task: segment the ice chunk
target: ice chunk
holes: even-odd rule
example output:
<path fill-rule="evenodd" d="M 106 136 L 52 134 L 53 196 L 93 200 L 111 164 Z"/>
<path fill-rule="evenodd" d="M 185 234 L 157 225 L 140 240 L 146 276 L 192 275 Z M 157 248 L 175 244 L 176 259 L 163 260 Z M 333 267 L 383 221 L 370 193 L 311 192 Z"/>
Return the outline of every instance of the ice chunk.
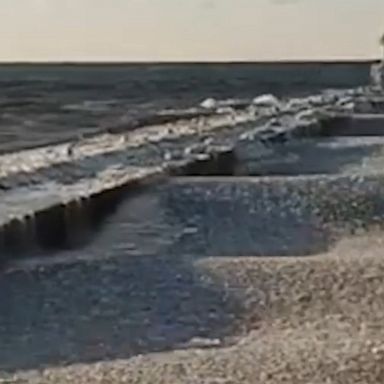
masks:
<path fill-rule="evenodd" d="M 287 103 L 285 107 L 286 110 L 291 111 L 299 110 L 307 108 L 309 103 L 307 99 L 293 98 L 287 102 Z"/>
<path fill-rule="evenodd" d="M 304 121 L 311 121 L 315 119 L 316 119 L 316 114 L 314 110 L 312 109 L 306 109 L 299 112 L 295 115 L 295 120 L 299 122 Z"/>
<path fill-rule="evenodd" d="M 252 102 L 255 105 L 261 107 L 280 107 L 280 102 L 274 95 L 270 94 L 265 94 L 254 98 Z"/>
<path fill-rule="evenodd" d="M 230 107 L 220 107 L 216 109 L 216 113 L 221 114 L 231 114 L 235 113 L 234 109 Z"/>
<path fill-rule="evenodd" d="M 218 105 L 217 101 L 213 98 L 208 98 L 201 102 L 200 105 L 201 107 L 207 109 L 215 109 L 217 106 Z"/>

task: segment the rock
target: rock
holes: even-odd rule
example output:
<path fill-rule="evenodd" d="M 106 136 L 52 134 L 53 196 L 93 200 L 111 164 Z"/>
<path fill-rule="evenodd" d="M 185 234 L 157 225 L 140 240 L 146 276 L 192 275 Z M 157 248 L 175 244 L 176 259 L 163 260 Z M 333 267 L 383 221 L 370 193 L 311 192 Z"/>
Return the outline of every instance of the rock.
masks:
<path fill-rule="evenodd" d="M 372 348 L 372 353 L 376 355 L 380 354 L 383 355 L 384 355 L 384 345 L 379 345 L 381 346 L 376 346 Z"/>

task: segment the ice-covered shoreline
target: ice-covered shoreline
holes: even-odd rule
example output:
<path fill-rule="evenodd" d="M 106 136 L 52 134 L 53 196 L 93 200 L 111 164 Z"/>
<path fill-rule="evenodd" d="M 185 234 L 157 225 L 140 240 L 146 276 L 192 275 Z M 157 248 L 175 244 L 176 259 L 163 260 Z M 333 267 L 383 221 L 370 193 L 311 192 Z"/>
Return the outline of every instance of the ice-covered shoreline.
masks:
<path fill-rule="evenodd" d="M 114 133 L 105 133 L 71 142 L 2 155 L 0 159 L 0 226 L 6 231 L 19 226 L 27 218 L 33 218 L 39 212 L 48 210 L 52 207 L 66 205 L 71 202 L 80 201 L 155 175 L 166 175 L 169 171 L 209 157 L 222 151 L 229 151 L 240 141 L 263 141 L 279 136 L 288 136 L 297 131 L 304 132 L 319 129 L 320 120 L 333 113 L 347 115 L 352 113 L 357 103 L 372 96 L 364 89 L 328 90 L 323 93 L 302 98 L 295 98 L 280 100 L 272 95 L 262 95 L 249 102 L 206 100 L 198 107 L 184 111 L 169 111 L 163 115 L 175 121 L 139 128 L 133 131 Z"/>
<path fill-rule="evenodd" d="M 301 98 L 297 98 L 281 101 L 271 95 L 263 95 L 249 102 L 233 100 L 225 101 L 216 101 L 212 99 L 208 99 L 201 103 L 201 106 L 186 110 L 164 111 L 158 114 L 158 123 L 153 119 L 151 123 L 132 131 L 128 130 L 115 133 L 101 133 L 88 138 L 80 138 L 76 141 L 71 141 L 0 155 L 0 180 L 12 174 L 33 172 L 37 170 L 62 163 L 75 162 L 82 159 L 145 145 L 190 135 L 203 135 L 226 126 L 233 126 L 249 122 L 255 122 L 266 117 L 282 117 L 287 114 L 296 114 L 295 118 L 313 118 L 311 113 L 326 108 L 336 106 L 339 110 L 350 109 L 354 97 L 361 95 L 362 90 L 347 90 L 345 91 L 327 91 L 322 94 Z"/>

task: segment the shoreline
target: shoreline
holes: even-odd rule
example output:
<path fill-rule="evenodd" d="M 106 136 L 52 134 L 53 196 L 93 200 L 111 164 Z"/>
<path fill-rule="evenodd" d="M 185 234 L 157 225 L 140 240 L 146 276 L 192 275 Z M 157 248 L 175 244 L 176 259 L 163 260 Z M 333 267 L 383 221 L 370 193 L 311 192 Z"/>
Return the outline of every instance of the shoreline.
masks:
<path fill-rule="evenodd" d="M 383 159 L 384 116 L 377 105 L 364 105 L 364 94 L 353 95 L 341 95 L 325 106 L 319 106 L 314 118 L 300 99 L 290 100 L 281 115 L 264 107 L 257 106 L 260 126 L 245 119 L 227 124 L 228 116 L 191 126 L 186 120 L 171 132 L 162 126 L 135 135 L 136 140 L 120 141 L 117 136 L 105 136 L 81 144 L 73 162 L 65 168 L 53 156 L 51 166 L 44 167 L 44 155 L 21 177 L 18 169 L 3 168 L 3 175 L 14 178 L 7 193 L 23 192 L 20 196 L 27 198 L 34 185 L 48 186 L 46 180 L 56 180 L 52 186 L 57 208 L 48 208 L 49 215 L 39 213 L 9 231 L 18 239 L 36 236 L 33 225 L 42 231 L 39 236 L 55 235 L 65 219 L 67 228 L 78 229 L 89 212 L 103 209 L 138 188 L 143 177 L 150 184 L 165 181 L 169 189 L 150 204 L 149 209 L 141 215 L 149 200 L 131 200 L 125 211 L 140 219 L 125 224 L 141 225 L 153 220 L 158 232 L 149 229 L 147 242 L 156 241 L 155 236 L 165 236 L 159 218 L 165 212 L 182 225 L 165 237 L 176 243 L 183 237 L 172 238 L 173 234 L 191 236 L 192 243 L 199 240 L 199 230 L 204 231 L 211 247 L 219 242 L 229 244 L 226 253 L 198 254 L 191 252 L 172 253 L 172 246 L 155 248 L 155 254 L 135 253 L 135 243 L 131 237 L 132 254 L 126 248 L 108 258 L 106 252 L 111 243 L 104 243 L 96 258 L 76 258 L 77 253 L 59 254 L 40 263 L 38 258 L 22 261 L 5 271 L 0 281 L 1 305 L 5 315 L 0 318 L 0 338 L 4 347 L 0 352 L 0 380 L 33 384 L 66 384 L 77 382 L 87 384 L 233 384 L 242 383 L 278 384 L 287 383 L 381 384 L 384 364 L 382 326 L 384 320 L 383 195 L 384 182 Z M 241 243 L 256 239 L 254 252 L 230 252 L 233 231 L 239 231 Z M 84 176 L 94 166 L 97 171 L 93 176 L 99 189 L 86 191 L 90 178 Z M 190 213 L 200 215 L 200 221 L 189 224 Z M 46 190 L 42 189 L 42 206 L 49 204 Z M 129 225 L 120 233 L 124 241 L 130 229 Z M 112 225 L 109 230 L 114 233 L 119 230 Z M 57 195 L 60 184 L 64 195 Z M 74 196 L 81 196 L 80 200 L 70 201 Z"/>
<path fill-rule="evenodd" d="M 154 176 L 165 176 L 175 173 L 181 174 L 190 168 L 201 169 L 207 164 L 232 156 L 235 146 L 242 141 L 252 142 L 298 136 L 311 136 L 311 132 L 322 129 L 322 119 L 330 113 L 340 113 L 349 108 L 352 102 L 362 96 L 363 90 L 347 90 L 343 91 L 325 91 L 321 94 L 302 98 L 279 100 L 270 95 L 262 96 L 238 109 L 238 102 L 223 102 L 209 101 L 208 106 L 193 110 L 181 111 L 165 114 L 165 118 L 181 118 L 171 123 L 143 127 L 126 133 L 105 133 L 78 141 L 6 154 L 0 156 L 0 182 L 2 202 L 0 206 L 0 226 L 4 245 L 13 244 L 12 238 L 22 237 L 26 222 L 35 225 L 41 213 L 56 212 L 53 216 L 65 221 L 67 207 L 73 203 L 81 208 L 82 204 L 103 194 L 141 181 L 146 182 Z M 70 225 L 71 218 L 64 226 Z"/>

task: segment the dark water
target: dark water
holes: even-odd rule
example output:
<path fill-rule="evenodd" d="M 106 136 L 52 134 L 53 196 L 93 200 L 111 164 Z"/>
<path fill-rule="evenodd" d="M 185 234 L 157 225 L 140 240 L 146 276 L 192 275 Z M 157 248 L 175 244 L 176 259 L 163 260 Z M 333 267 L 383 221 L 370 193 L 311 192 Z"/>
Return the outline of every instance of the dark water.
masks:
<path fill-rule="evenodd" d="M 191 107 L 209 96 L 220 99 L 233 98 L 250 98 L 262 93 L 273 93 L 279 95 L 293 95 L 311 92 L 330 87 L 341 88 L 363 85 L 368 82 L 370 63 L 339 63 L 327 64 L 304 63 L 300 64 L 200 64 L 70 65 L 0 65 L 0 152 L 34 146 L 75 136 L 78 132 L 87 133 L 110 127 L 129 125 L 135 118 L 145 116 L 165 108 Z"/>

